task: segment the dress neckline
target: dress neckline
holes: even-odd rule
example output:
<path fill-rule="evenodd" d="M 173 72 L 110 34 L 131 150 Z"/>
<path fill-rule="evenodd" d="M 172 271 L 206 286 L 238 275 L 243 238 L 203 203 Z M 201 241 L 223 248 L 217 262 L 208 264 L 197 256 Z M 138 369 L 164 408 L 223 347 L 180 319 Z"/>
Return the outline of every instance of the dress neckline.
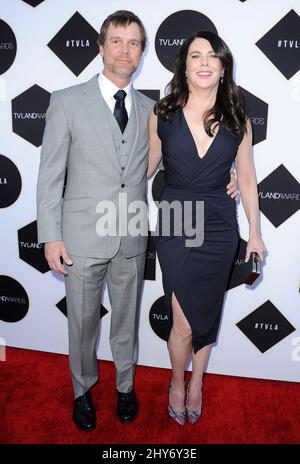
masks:
<path fill-rule="evenodd" d="M 197 145 L 193 135 L 186 118 L 184 112 L 182 108 L 181 107 L 181 112 L 182 116 L 191 138 L 192 139 L 196 154 L 197 154 L 198 159 L 203 160 L 206 158 L 214 144 L 216 139 L 218 136 L 221 129 L 221 125 L 222 123 L 220 122 L 218 130 L 216 134 L 213 138 L 210 144 L 205 153 L 206 154 L 200 154 L 198 151 Z"/>

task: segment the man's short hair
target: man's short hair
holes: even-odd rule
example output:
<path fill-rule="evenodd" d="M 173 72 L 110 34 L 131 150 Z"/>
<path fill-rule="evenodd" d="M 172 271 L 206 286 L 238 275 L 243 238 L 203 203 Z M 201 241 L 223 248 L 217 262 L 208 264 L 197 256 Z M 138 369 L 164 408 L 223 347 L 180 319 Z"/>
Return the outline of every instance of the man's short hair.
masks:
<path fill-rule="evenodd" d="M 111 23 L 116 27 L 121 26 L 125 27 L 132 23 L 137 23 L 140 29 L 141 35 L 141 47 L 143 52 L 145 48 L 147 40 L 146 33 L 144 26 L 142 22 L 137 15 L 130 11 L 124 10 L 118 10 L 107 17 L 103 23 L 101 27 L 99 37 L 97 41 L 98 45 L 103 46 L 106 39 L 108 29 Z"/>

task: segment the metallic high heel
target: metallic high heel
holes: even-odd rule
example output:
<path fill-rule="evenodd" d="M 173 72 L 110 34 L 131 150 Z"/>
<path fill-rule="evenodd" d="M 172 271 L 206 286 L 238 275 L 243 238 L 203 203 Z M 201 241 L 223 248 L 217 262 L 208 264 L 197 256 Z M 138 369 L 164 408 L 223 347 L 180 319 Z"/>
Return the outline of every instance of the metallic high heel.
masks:
<path fill-rule="evenodd" d="M 187 400 L 186 403 L 186 409 L 187 417 L 189 421 L 191 424 L 195 424 L 197 422 L 201 415 L 202 409 L 202 403 L 194 410 L 189 409 L 187 405 L 187 403 L 188 399 Z M 187 390 L 187 398 L 188 398 L 188 394 L 189 392 L 190 380 L 188 381 Z"/>
<path fill-rule="evenodd" d="M 186 420 L 187 416 L 186 410 L 184 407 L 184 410 L 180 411 L 175 411 L 175 409 L 169 403 L 168 406 L 168 413 L 171 418 L 180 425 L 183 426 Z M 170 396 L 171 388 L 171 382 L 169 385 L 169 394 Z"/>

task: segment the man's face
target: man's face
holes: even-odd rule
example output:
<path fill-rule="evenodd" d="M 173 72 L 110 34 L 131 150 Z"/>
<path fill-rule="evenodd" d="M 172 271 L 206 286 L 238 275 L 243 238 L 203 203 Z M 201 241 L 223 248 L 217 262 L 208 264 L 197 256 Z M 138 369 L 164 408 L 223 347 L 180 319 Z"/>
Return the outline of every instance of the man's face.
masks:
<path fill-rule="evenodd" d="M 103 45 L 99 47 L 101 56 L 103 57 L 104 65 L 103 75 L 112 80 L 117 79 L 130 79 L 132 75 L 138 66 L 142 55 L 141 40 L 141 33 L 138 24 L 134 22 L 124 27 L 120 26 L 115 27 L 113 24 L 110 24 L 107 32 L 106 39 Z"/>

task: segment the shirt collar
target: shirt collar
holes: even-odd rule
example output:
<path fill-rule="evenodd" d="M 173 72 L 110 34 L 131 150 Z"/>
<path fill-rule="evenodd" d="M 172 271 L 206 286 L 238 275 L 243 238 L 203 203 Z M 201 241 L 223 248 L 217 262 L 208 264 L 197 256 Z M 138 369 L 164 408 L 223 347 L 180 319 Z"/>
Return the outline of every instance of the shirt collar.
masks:
<path fill-rule="evenodd" d="M 100 71 L 98 78 L 98 79 L 100 90 L 104 99 L 104 100 L 108 101 L 113 98 L 116 92 L 120 89 L 101 72 Z M 130 82 L 126 87 L 121 90 L 123 90 L 127 93 L 126 99 L 128 97 L 131 102 L 132 94 L 131 96 L 132 88 L 132 82 Z"/>

